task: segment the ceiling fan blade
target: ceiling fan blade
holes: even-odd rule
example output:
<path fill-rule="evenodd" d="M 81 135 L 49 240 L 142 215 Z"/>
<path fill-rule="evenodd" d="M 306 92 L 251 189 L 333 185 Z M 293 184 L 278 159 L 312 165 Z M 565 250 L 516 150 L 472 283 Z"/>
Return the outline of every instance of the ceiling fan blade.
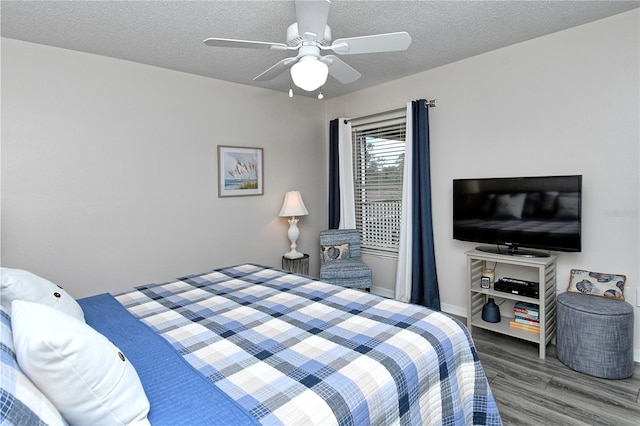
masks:
<path fill-rule="evenodd" d="M 328 67 L 328 71 L 330 75 L 343 84 L 347 84 L 355 81 L 361 77 L 360 73 L 343 61 L 337 57 L 333 55 L 327 55 L 320 58 L 320 61 L 324 62 Z"/>
<path fill-rule="evenodd" d="M 410 36 L 407 32 L 390 33 L 357 37 L 336 39 L 332 44 L 331 49 L 335 52 L 342 55 L 347 54 L 354 54 L 399 51 L 406 50 L 410 45 L 412 40 Z"/>
<path fill-rule="evenodd" d="M 253 79 L 255 81 L 267 81 L 273 79 L 291 66 L 297 61 L 297 57 L 290 57 L 282 60 L 277 63 Z"/>
<path fill-rule="evenodd" d="M 298 32 L 300 36 L 308 40 L 315 40 L 323 37 L 324 35 L 328 17 L 330 0 L 297 0 L 295 1 Z"/>
<path fill-rule="evenodd" d="M 262 49 L 279 50 L 288 50 L 289 46 L 283 43 L 265 42 L 242 40 L 219 38 L 209 38 L 204 40 L 204 44 L 208 46 L 215 47 L 223 47 L 246 48 Z"/>

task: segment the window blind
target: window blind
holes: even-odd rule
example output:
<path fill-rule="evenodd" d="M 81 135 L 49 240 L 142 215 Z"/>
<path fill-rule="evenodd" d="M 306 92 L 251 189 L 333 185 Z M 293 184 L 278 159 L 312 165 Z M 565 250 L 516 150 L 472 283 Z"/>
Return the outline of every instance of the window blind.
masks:
<path fill-rule="evenodd" d="M 401 212 L 406 120 L 404 116 L 364 123 L 352 126 L 353 160 L 356 226 L 361 232 L 363 250 L 384 255 L 396 255 L 398 250 Z"/>

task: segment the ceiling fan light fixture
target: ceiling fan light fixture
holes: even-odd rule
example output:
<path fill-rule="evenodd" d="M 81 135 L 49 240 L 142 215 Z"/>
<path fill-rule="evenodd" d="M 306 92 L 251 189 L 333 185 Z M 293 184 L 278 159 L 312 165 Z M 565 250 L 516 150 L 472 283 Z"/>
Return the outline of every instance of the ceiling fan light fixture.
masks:
<path fill-rule="evenodd" d="M 326 83 L 328 75 L 328 66 L 313 56 L 304 56 L 297 63 L 292 66 L 291 71 L 291 78 L 296 86 L 306 91 L 314 91 Z"/>

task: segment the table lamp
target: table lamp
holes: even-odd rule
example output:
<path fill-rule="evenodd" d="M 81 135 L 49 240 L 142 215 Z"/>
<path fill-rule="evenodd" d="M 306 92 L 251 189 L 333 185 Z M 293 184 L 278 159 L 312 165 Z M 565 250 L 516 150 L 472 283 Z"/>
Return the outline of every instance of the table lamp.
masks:
<path fill-rule="evenodd" d="M 299 191 L 290 191 L 285 194 L 284 202 L 279 215 L 281 217 L 292 217 L 288 221 L 290 226 L 287 233 L 288 237 L 291 242 L 290 251 L 284 254 L 285 257 L 291 259 L 295 259 L 303 257 L 303 254 L 296 250 L 297 245 L 296 242 L 299 236 L 300 232 L 297 226 L 298 220 L 297 216 L 307 215 L 308 213 Z"/>

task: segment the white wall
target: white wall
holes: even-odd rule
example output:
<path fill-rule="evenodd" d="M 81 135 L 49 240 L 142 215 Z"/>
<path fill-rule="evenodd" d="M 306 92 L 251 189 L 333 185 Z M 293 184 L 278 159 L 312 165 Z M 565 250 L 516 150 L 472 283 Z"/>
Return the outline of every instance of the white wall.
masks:
<path fill-rule="evenodd" d="M 582 268 L 594 271 L 627 275 L 626 299 L 636 306 L 636 289 L 640 288 L 639 165 L 639 75 L 639 13 L 638 9 L 620 15 L 488 53 L 370 89 L 328 101 L 328 110 L 331 117 L 353 117 L 401 107 L 408 101 L 420 98 L 437 99 L 437 107 L 430 109 L 433 219 L 436 256 L 440 293 L 444 310 L 466 316 L 466 298 L 465 251 L 476 245 L 452 240 L 452 178 L 515 176 L 561 174 L 583 174 L 583 248 L 580 254 L 560 254 L 558 287 L 566 288 L 570 268 Z M 387 280 L 396 264 L 368 257 L 367 262 L 385 270 L 374 277 L 374 286 L 393 289 L 390 282 L 377 279 L 382 276 Z M 640 360 L 640 308 L 635 309 L 635 337 L 636 359 Z"/>
<path fill-rule="evenodd" d="M 311 214 L 301 219 L 301 250 L 312 254 L 312 274 L 317 273 L 317 233 L 326 226 L 327 119 L 359 116 L 404 106 L 407 101 L 419 98 L 437 99 L 437 108 L 430 111 L 435 242 L 441 298 L 445 311 L 466 314 L 465 251 L 475 245 L 451 239 L 451 180 L 460 177 L 583 174 L 583 253 L 559 255 L 559 284 L 564 287 L 571 267 L 628 275 L 626 298 L 635 305 L 635 291 L 640 287 L 639 166 L 639 10 L 634 11 L 499 50 L 323 103 L 310 99 L 282 94 L 92 55 L 2 39 L 2 265 L 29 269 L 64 285 L 76 298 L 246 261 L 277 265 L 288 244 L 285 221 L 276 217 L 286 190 L 299 189 Z M 218 144 L 258 146 L 265 147 L 265 196 L 217 199 L 216 150 Z M 366 258 L 374 269 L 376 288 L 392 293 L 395 262 Z M 636 308 L 635 341 L 636 359 L 640 360 L 640 310 Z"/>
<path fill-rule="evenodd" d="M 311 271 L 318 274 L 318 232 L 327 225 L 325 165 L 327 131 L 323 102 L 230 83 L 114 59 L 2 38 L 2 266 L 28 269 L 61 285 L 77 297 L 115 290 L 243 262 L 280 266 L 281 255 L 288 250 L 287 219 L 277 217 L 287 190 L 299 189 L 311 215 L 301 218 L 299 250 L 312 254 Z M 219 144 L 264 148 L 264 196 L 218 199 L 216 148 Z"/>

